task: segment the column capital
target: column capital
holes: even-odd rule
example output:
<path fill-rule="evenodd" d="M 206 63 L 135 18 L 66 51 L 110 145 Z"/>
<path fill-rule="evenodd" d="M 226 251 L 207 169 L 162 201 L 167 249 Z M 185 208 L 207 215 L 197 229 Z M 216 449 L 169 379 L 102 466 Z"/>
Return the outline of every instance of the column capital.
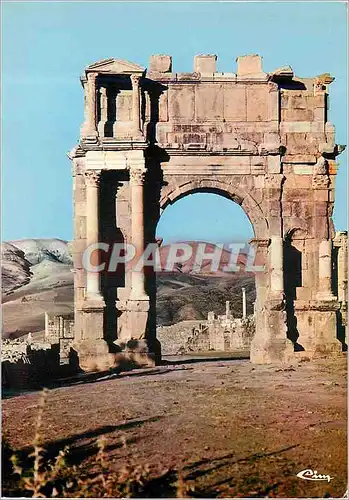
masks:
<path fill-rule="evenodd" d="M 101 170 L 86 170 L 84 174 L 85 178 L 86 185 L 89 187 L 99 187 L 100 184 Z"/>
<path fill-rule="evenodd" d="M 146 170 L 143 166 L 138 166 L 140 167 L 132 167 L 130 170 L 130 180 L 133 185 L 143 185 L 144 183 L 145 178 Z"/>
<path fill-rule="evenodd" d="M 97 72 L 90 72 L 87 74 L 87 78 L 89 82 L 95 83 L 97 78 L 98 74 Z"/>
<path fill-rule="evenodd" d="M 132 85 L 133 88 L 138 87 L 139 87 L 140 83 L 140 82 L 142 75 L 138 74 L 131 74 L 130 77 Z"/>

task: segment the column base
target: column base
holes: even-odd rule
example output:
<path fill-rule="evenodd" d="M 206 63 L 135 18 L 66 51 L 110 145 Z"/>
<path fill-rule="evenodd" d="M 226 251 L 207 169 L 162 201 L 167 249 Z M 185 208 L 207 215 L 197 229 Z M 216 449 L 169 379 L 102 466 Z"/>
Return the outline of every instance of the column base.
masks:
<path fill-rule="evenodd" d="M 106 371 L 117 367 L 118 365 L 116 357 L 114 353 L 111 353 L 108 345 L 106 341 L 102 339 L 85 339 L 73 345 L 73 348 L 77 351 L 79 367 L 82 371 L 87 372 Z"/>
<path fill-rule="evenodd" d="M 332 294 L 333 293 L 323 292 L 318 292 L 316 296 L 316 299 L 320 301 L 328 302 L 332 302 L 337 301 L 337 297 Z"/>
<path fill-rule="evenodd" d="M 287 338 L 286 319 L 286 313 L 283 309 L 283 300 L 279 297 L 273 297 L 267 307 L 257 312 L 256 325 L 256 334 L 252 341 L 251 346 L 250 358 L 251 362 L 257 364 L 280 363 L 288 363 L 294 354 L 294 350 L 293 343 Z"/>
<path fill-rule="evenodd" d="M 73 344 L 73 349 L 77 352 L 78 358 L 78 365 L 81 370 L 85 372 L 102 372 L 110 370 L 125 371 L 137 368 L 148 368 L 156 366 L 158 355 L 149 351 L 148 345 L 146 340 L 131 339 L 126 341 L 116 341 L 114 346 L 109 346 L 105 340 L 101 339 L 86 339 Z"/>
<path fill-rule="evenodd" d="M 264 342 L 260 342 L 260 343 L 252 341 L 250 355 L 250 361 L 254 364 L 274 364 L 287 363 L 291 362 L 295 354 L 292 343 L 289 339 L 281 340 L 277 340 L 275 339 Z"/>
<path fill-rule="evenodd" d="M 118 302 L 118 308 L 122 313 L 118 319 L 118 339 L 114 342 L 117 352 L 117 356 L 121 367 L 128 368 L 153 367 L 161 356 L 160 351 L 160 345 L 158 349 L 159 352 L 155 352 L 154 346 L 149 346 L 147 329 L 149 309 L 149 298 L 146 294 L 142 297 L 138 295 L 133 297 L 131 293 L 130 297 Z"/>
<path fill-rule="evenodd" d="M 343 352 L 343 347 L 341 342 L 337 337 L 339 319 L 337 312 L 339 308 L 339 303 L 332 299 L 330 302 L 325 300 L 305 302 L 297 301 L 295 304 L 295 315 L 297 319 L 297 327 L 299 334 L 297 341 L 301 347 L 301 352 L 297 354 L 308 358 L 313 359 L 327 357 L 335 357 Z"/>
<path fill-rule="evenodd" d="M 90 294 L 86 296 L 83 302 L 82 307 L 83 310 L 99 309 L 103 309 L 105 306 L 105 302 L 103 297 L 100 293 L 96 293 L 94 294 Z"/>
<path fill-rule="evenodd" d="M 141 293 L 139 293 L 131 291 L 131 292 L 128 298 L 129 301 L 138 302 L 148 302 L 149 304 L 149 297 L 145 292 Z"/>
<path fill-rule="evenodd" d="M 95 129 L 91 128 L 91 126 L 89 123 L 85 123 L 81 126 L 80 131 L 80 133 L 81 139 L 85 141 L 85 140 L 89 141 L 90 140 L 96 141 L 96 140 L 98 137 L 98 131 Z"/>
<path fill-rule="evenodd" d="M 145 142 L 145 137 L 141 130 L 136 130 L 138 131 L 133 132 L 131 137 L 132 139 L 132 141 L 139 142 Z"/>
<path fill-rule="evenodd" d="M 129 340 L 121 339 L 114 342 L 117 350 L 116 357 L 118 365 L 121 369 L 144 368 L 154 367 L 156 364 L 156 353 L 150 352 L 147 340 L 145 339 L 140 339 L 130 338 Z"/>

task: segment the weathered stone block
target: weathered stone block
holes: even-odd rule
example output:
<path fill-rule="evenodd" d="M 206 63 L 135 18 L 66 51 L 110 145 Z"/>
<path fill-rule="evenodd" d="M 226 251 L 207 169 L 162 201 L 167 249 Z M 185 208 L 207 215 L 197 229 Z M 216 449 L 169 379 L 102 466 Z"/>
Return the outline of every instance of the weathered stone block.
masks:
<path fill-rule="evenodd" d="M 314 120 L 322 122 L 324 127 L 325 127 L 325 122 L 326 112 L 325 108 L 315 108 L 314 111 Z"/>
<path fill-rule="evenodd" d="M 280 129 L 279 128 L 280 107 L 279 100 L 279 91 L 274 89 L 269 89 L 268 110 L 268 120 L 276 122 L 275 125 L 276 130 Z"/>
<path fill-rule="evenodd" d="M 117 217 L 122 216 L 129 216 L 131 212 L 129 204 L 129 201 L 124 199 L 117 199 L 116 206 L 116 211 Z"/>
<path fill-rule="evenodd" d="M 296 292 L 296 296 L 297 300 L 307 301 L 311 300 L 312 296 L 312 294 L 311 289 L 310 289 L 306 287 L 297 287 Z"/>
<path fill-rule="evenodd" d="M 328 203 L 326 202 L 317 202 L 315 206 L 315 212 L 314 210 L 315 217 L 323 217 L 327 216 L 328 210 Z"/>
<path fill-rule="evenodd" d="M 264 165 L 260 164 L 251 164 L 251 174 L 254 175 L 259 175 L 265 173 L 266 169 L 266 168 Z"/>
<path fill-rule="evenodd" d="M 304 166 L 304 168 L 308 173 L 307 175 L 303 174 L 298 175 L 298 169 L 302 167 L 298 165 L 292 168 L 292 172 L 297 169 L 297 173 L 287 175 L 284 185 L 284 189 L 290 189 L 294 188 L 307 189 L 311 187 L 312 183 L 312 175 L 308 175 L 312 173 L 312 167 L 308 165 Z"/>
<path fill-rule="evenodd" d="M 307 102 L 306 96 L 294 96 L 290 95 L 289 97 L 288 106 L 289 108 L 302 109 L 306 109 L 310 106 L 309 105 Z"/>
<path fill-rule="evenodd" d="M 309 96 L 311 95 L 307 95 L 306 97 L 306 100 L 309 107 L 318 108 L 326 108 L 326 94 L 324 93 L 321 94 Z"/>
<path fill-rule="evenodd" d="M 265 180 L 264 175 L 254 175 L 254 188 L 258 190 L 262 190 L 264 188 L 265 184 Z"/>
<path fill-rule="evenodd" d="M 309 132 L 312 130 L 312 126 L 311 122 L 303 121 L 296 122 L 291 121 L 289 122 L 281 122 L 280 125 L 280 129 L 282 134 L 287 132 L 292 133 L 292 132 L 305 133 Z"/>
<path fill-rule="evenodd" d="M 127 90 L 123 90 L 117 95 L 116 100 L 116 115 L 119 121 L 132 121 L 132 91 Z"/>
<path fill-rule="evenodd" d="M 256 87 L 252 86 L 247 87 L 247 121 L 259 122 L 260 121 L 267 120 L 268 116 L 268 89 L 265 85 Z"/>
<path fill-rule="evenodd" d="M 280 102 L 281 108 L 288 108 L 289 102 L 290 97 L 288 93 L 282 90 L 280 92 Z"/>
<path fill-rule="evenodd" d="M 322 203 L 320 202 L 325 202 L 329 201 L 329 193 L 328 189 L 317 189 L 313 191 L 313 196 L 315 204 Z"/>
<path fill-rule="evenodd" d="M 290 202 L 283 201 L 282 204 L 282 212 L 284 217 L 288 217 L 292 215 L 292 203 Z"/>
<path fill-rule="evenodd" d="M 302 202 L 298 200 L 292 202 L 292 216 L 296 217 L 300 217 L 302 214 Z"/>
<path fill-rule="evenodd" d="M 277 217 L 279 216 L 281 212 L 280 203 L 279 201 L 272 201 L 269 203 L 269 207 L 270 215 L 273 217 Z"/>
<path fill-rule="evenodd" d="M 290 108 L 289 106 L 289 108 L 281 110 L 281 120 L 289 121 L 293 122 L 294 121 L 313 121 L 314 119 L 314 115 L 313 110 L 312 110 L 308 108 L 303 109 L 295 108 Z"/>
<path fill-rule="evenodd" d="M 199 86 L 196 90 L 196 96 L 195 100 L 196 108 L 196 117 L 200 120 L 214 120 L 223 119 L 223 97 L 222 86 L 218 84 L 204 84 L 206 85 Z"/>
<path fill-rule="evenodd" d="M 217 56 L 215 55 L 196 55 L 194 58 L 194 72 L 201 73 L 201 74 L 210 73 L 215 73 L 216 71 L 216 66 Z"/>
<path fill-rule="evenodd" d="M 257 75 L 263 73 L 262 66 L 262 60 L 261 56 L 255 54 L 253 55 L 240 56 L 236 58 L 237 64 L 237 73 L 238 77 L 244 76 Z"/>
<path fill-rule="evenodd" d="M 283 199 L 286 201 L 290 201 L 302 199 L 300 198 L 303 197 L 306 192 L 305 190 L 296 188 L 287 188 L 283 189 Z"/>
<path fill-rule="evenodd" d="M 160 94 L 159 101 L 159 116 L 158 118 L 160 122 L 167 122 L 169 118 L 168 113 L 168 92 L 164 92 Z"/>
<path fill-rule="evenodd" d="M 194 120 L 194 116 L 195 96 L 194 89 L 191 85 L 181 86 L 176 85 L 172 85 L 168 91 L 169 107 L 169 117 L 172 118 L 191 120 Z"/>
<path fill-rule="evenodd" d="M 198 81 L 200 80 L 200 76 L 198 73 L 194 72 L 192 73 L 177 73 L 177 80 L 180 81 Z"/>
<path fill-rule="evenodd" d="M 149 68 L 151 72 L 152 71 L 163 73 L 171 73 L 172 69 L 172 57 L 168 55 L 152 55 L 150 58 L 150 64 Z"/>
<path fill-rule="evenodd" d="M 247 111 L 246 106 L 246 90 L 245 86 L 235 85 L 223 86 L 224 100 L 224 118 L 227 120 L 240 122 L 246 120 L 246 115 Z"/>
<path fill-rule="evenodd" d="M 280 157 L 278 156 L 268 156 L 268 173 L 280 173 L 281 171 L 281 166 Z"/>

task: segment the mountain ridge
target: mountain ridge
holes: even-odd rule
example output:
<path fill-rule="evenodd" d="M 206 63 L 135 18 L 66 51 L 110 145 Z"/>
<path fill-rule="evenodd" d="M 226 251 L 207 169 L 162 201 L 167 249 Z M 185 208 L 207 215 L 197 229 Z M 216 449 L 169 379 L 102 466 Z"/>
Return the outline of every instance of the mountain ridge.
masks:
<path fill-rule="evenodd" d="M 42 335 L 44 330 L 44 313 L 65 314 L 73 311 L 73 287 L 72 258 L 69 251 L 69 242 L 58 238 L 37 239 L 33 238 L 3 242 L 1 247 L 2 255 L 3 323 L 3 337 L 8 338 L 20 337 L 30 332 Z M 203 319 L 207 317 L 207 312 L 213 310 L 221 315 L 224 311 L 226 299 L 232 301 L 232 309 L 237 315 L 241 314 L 241 285 L 247 289 L 248 308 L 251 313 L 254 297 L 254 278 L 252 274 L 242 271 L 235 273 L 223 273 L 222 268 L 229 259 L 229 252 L 224 251 L 218 271 L 214 273 L 209 271 L 210 259 L 204 260 L 200 273 L 192 273 L 195 249 L 199 243 L 207 243 L 206 251 L 214 250 L 215 244 L 203 242 L 180 242 L 190 244 L 193 249 L 192 256 L 171 272 L 162 271 L 157 274 L 157 324 L 162 325 L 169 324 L 188 319 Z M 166 261 L 170 245 L 161 245 L 160 250 L 160 258 L 162 265 Z M 242 256 L 238 262 L 243 267 L 245 260 Z"/>

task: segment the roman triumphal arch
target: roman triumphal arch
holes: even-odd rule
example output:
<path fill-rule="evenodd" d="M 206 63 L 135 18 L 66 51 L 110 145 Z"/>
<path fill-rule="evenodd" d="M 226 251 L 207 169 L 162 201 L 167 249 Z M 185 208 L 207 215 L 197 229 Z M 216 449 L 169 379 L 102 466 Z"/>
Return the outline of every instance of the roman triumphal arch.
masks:
<path fill-rule="evenodd" d="M 256 333 L 252 343 L 251 360 L 257 363 L 274 362 L 292 359 L 300 351 L 309 358 L 336 354 L 345 349 L 346 299 L 346 233 L 335 233 L 331 216 L 334 203 L 334 187 L 337 168 L 336 157 L 345 148 L 335 143 L 334 127 L 327 119 L 328 86 L 334 79 L 328 74 L 307 78 L 297 78 L 289 65 L 268 73 L 263 72 L 261 58 L 257 55 L 238 57 L 236 74 L 216 72 L 216 55 L 195 56 L 193 73 L 173 73 L 171 56 L 165 55 L 152 56 L 148 70 L 133 63 L 115 59 L 102 60 L 87 67 L 81 79 L 85 94 L 85 117 L 78 146 L 69 155 L 73 163 L 75 236 L 73 246 L 75 302 L 75 333 L 74 344 L 82 368 L 88 370 L 110 368 L 124 358 L 155 360 L 160 352 L 155 325 L 155 275 L 125 264 L 121 272 L 111 273 L 86 269 L 83 256 L 86 249 L 97 243 L 132 243 L 140 256 L 147 244 L 155 242 L 155 229 L 162 209 L 186 194 L 201 191 L 216 192 L 240 204 L 251 222 L 254 232 L 253 245 L 265 271 L 256 273 Z M 94 265 L 100 265 L 101 252 L 93 252 Z"/>

